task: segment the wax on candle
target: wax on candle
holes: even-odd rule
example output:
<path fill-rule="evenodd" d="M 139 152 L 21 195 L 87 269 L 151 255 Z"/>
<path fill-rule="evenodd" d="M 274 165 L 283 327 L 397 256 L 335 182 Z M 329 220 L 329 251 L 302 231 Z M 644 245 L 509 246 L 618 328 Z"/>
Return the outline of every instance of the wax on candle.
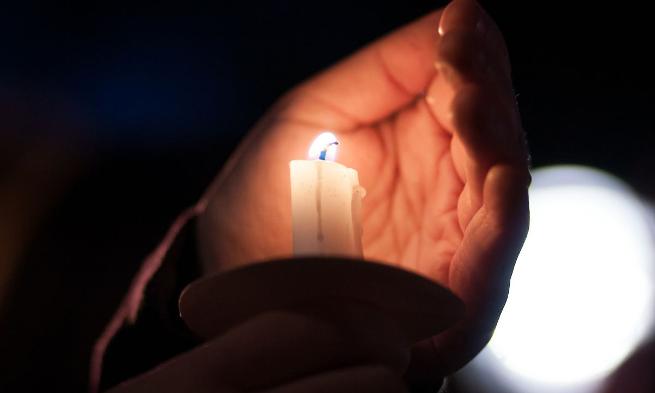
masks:
<path fill-rule="evenodd" d="M 326 255 L 362 257 L 361 231 L 361 200 L 366 192 L 359 184 L 357 171 L 335 162 L 338 141 L 333 133 L 325 132 L 316 137 L 309 150 L 309 160 L 294 160 L 290 162 L 293 250 L 295 255 Z"/>

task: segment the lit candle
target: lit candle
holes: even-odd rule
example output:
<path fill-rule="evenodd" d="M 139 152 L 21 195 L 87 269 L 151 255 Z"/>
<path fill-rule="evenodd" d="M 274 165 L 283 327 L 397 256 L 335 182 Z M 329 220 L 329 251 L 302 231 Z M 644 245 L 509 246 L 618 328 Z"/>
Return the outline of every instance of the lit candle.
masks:
<path fill-rule="evenodd" d="M 290 162 L 293 250 L 295 255 L 326 255 L 362 257 L 361 231 L 361 200 L 366 192 L 359 184 L 357 171 L 334 161 L 339 143 L 334 134 L 325 131 L 315 139 L 309 150 L 309 160 L 294 160 Z"/>

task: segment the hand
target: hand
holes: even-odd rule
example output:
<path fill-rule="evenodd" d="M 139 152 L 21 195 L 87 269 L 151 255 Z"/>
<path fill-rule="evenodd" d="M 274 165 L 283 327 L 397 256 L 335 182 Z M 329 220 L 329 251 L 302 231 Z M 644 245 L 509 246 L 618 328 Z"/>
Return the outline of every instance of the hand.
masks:
<path fill-rule="evenodd" d="M 442 11 L 434 12 L 382 38 L 291 91 L 278 102 L 255 127 L 212 185 L 208 206 L 199 223 L 200 251 L 205 266 L 211 271 L 291 254 L 289 160 L 304 158 L 312 140 L 321 130 L 333 130 L 341 142 L 338 161 L 357 170 L 368 195 L 363 202 L 363 245 L 365 257 L 410 269 L 434 280 L 451 289 L 467 306 L 467 318 L 454 328 L 415 348 L 409 377 L 427 382 L 434 376 L 452 371 L 471 359 L 487 343 L 506 298 L 511 272 L 527 231 L 528 221 L 527 187 L 530 181 L 524 135 L 511 86 L 509 62 L 502 36 L 492 20 L 471 0 L 456 0 Z"/>
<path fill-rule="evenodd" d="M 356 304 L 349 305 L 325 303 L 308 309 L 281 310 L 256 316 L 202 346 L 175 358 L 151 371 L 115 387 L 109 393 L 143 393 L 147 392 L 170 393 L 192 392 L 197 393 L 233 393 L 242 392 L 265 393 L 294 393 L 317 392 L 333 393 L 350 392 L 375 393 L 401 393 L 406 391 L 401 376 L 407 365 L 409 356 L 403 334 L 371 308 Z"/>

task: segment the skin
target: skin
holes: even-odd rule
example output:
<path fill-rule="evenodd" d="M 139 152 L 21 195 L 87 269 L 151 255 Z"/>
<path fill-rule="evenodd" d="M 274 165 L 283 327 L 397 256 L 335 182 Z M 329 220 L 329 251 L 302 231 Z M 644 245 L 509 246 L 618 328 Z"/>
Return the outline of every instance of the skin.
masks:
<path fill-rule="evenodd" d="M 278 310 L 258 315 L 195 349 L 174 358 L 151 371 L 110 389 L 110 393 L 136 393 L 151 392 L 174 393 L 188 392 L 201 393 L 297 393 L 313 392 L 332 393 L 350 392 L 375 393 L 397 393 L 406 391 L 401 375 L 409 360 L 406 348 L 403 344 L 404 337 L 396 327 L 381 323 L 385 318 L 367 307 L 326 303 L 309 309 Z"/>
<path fill-rule="evenodd" d="M 512 88 L 506 46 L 495 24 L 473 0 L 455 0 L 451 4 L 385 36 L 289 92 L 277 102 L 254 128 L 210 187 L 207 209 L 199 220 L 199 252 L 208 273 L 269 259 L 291 255 L 289 161 L 304 158 L 313 138 L 323 130 L 333 130 L 341 142 L 338 161 L 357 170 L 367 195 L 363 203 L 363 245 L 365 258 L 399 266 L 430 278 L 452 290 L 466 304 L 466 316 L 459 324 L 430 340 L 417 344 L 412 350 L 409 368 L 386 365 L 384 356 L 373 356 L 344 371 L 353 375 L 334 374 L 334 367 L 303 371 L 303 365 L 276 364 L 282 369 L 296 367 L 298 375 L 313 375 L 309 383 L 327 387 L 323 391 L 402 391 L 401 375 L 404 370 L 411 386 L 439 386 L 442 377 L 470 361 L 489 340 L 507 296 L 510 275 L 528 229 L 528 154 Z M 162 389 L 173 384 L 160 381 L 166 374 L 194 364 L 184 375 L 212 368 L 220 376 L 220 361 L 208 361 L 201 348 L 184 355 L 197 361 L 175 359 L 144 378 L 159 378 Z M 266 331 L 287 332 L 294 330 L 284 325 L 287 316 L 274 320 L 256 317 L 259 328 L 242 330 L 240 334 L 252 333 L 240 351 L 258 353 L 258 345 L 249 345 Z M 271 390 L 276 392 L 319 391 L 311 388 L 292 390 L 292 383 Z M 222 345 L 230 338 L 219 337 L 207 345 Z M 300 329 L 295 336 L 311 335 L 311 329 Z M 279 352 L 294 351 L 291 342 Z"/>
<path fill-rule="evenodd" d="M 304 158 L 311 141 L 321 130 L 334 130 L 341 142 L 338 161 L 357 170 L 367 195 L 363 203 L 363 245 L 365 258 L 400 266 L 428 277 L 451 289 L 467 304 L 467 318 L 460 325 L 414 350 L 416 377 L 435 369 L 447 374 L 472 358 L 487 342 L 506 299 L 511 271 L 528 229 L 528 154 L 511 84 L 509 60 L 503 38 L 494 21 L 472 0 L 457 0 L 442 11 L 432 13 L 387 35 L 292 90 L 266 114 L 215 181 L 209 205 L 199 224 L 201 254 L 208 270 L 214 271 L 291 254 L 288 161 Z"/>

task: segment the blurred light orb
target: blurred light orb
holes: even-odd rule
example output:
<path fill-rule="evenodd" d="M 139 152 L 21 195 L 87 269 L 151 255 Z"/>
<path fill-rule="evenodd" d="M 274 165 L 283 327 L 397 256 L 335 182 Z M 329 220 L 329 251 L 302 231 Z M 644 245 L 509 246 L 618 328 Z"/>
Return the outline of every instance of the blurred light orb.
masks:
<path fill-rule="evenodd" d="M 576 166 L 556 166 L 534 171 L 530 190 L 531 224 L 528 237 L 517 262 L 512 279 L 509 298 L 489 347 L 491 353 L 510 374 L 536 385 L 556 385 L 560 387 L 589 383 L 604 377 L 620 364 L 650 330 L 655 309 L 654 294 L 654 271 L 655 255 L 652 223 L 647 218 L 652 214 L 626 185 L 619 180 L 598 170 Z"/>

